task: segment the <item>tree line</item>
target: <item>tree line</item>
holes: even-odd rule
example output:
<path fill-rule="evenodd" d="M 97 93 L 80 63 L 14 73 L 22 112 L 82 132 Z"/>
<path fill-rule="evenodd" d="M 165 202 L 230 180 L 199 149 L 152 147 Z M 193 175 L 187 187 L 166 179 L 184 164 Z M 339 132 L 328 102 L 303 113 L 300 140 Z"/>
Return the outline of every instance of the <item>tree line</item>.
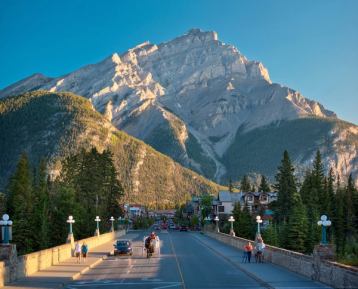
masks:
<path fill-rule="evenodd" d="M 322 214 L 327 215 L 332 222 L 332 226 L 328 228 L 328 236 L 329 242 L 335 245 L 338 259 L 351 264 L 358 264 L 358 192 L 354 185 L 353 175 L 349 175 L 347 182 L 343 185 L 339 176 L 335 176 L 332 169 L 325 175 L 320 152 L 317 151 L 312 167 L 306 171 L 302 184 L 298 184 L 295 174 L 295 169 L 286 150 L 285 151 L 275 178 L 274 190 L 278 192 L 278 197 L 277 201 L 270 203 L 268 208 L 275 212 L 269 226 L 262 233 L 265 241 L 269 244 L 304 253 L 312 253 L 315 245 L 319 244 L 321 237 L 321 227 L 316 224 Z M 239 221 L 234 223 L 236 234 L 241 237 L 254 238 L 256 221 L 246 205 L 243 210 L 238 202 L 233 211 L 233 217 Z M 253 188 L 245 175 L 241 183 L 241 191 L 252 191 Z M 266 178 L 262 176 L 259 191 L 267 192 L 271 190 Z"/>
<path fill-rule="evenodd" d="M 94 148 L 89 151 L 82 150 L 77 154 L 72 155 L 63 160 L 61 173 L 55 180 L 51 180 L 47 173 L 46 161 L 42 160 L 37 166 L 31 166 L 27 154 L 22 154 L 19 160 L 15 171 L 11 178 L 4 194 L 0 194 L 0 198 L 3 202 L 0 206 L 0 212 L 7 212 L 13 221 L 13 241 L 16 245 L 19 253 L 24 254 L 62 244 L 66 239 L 68 232 L 66 221 L 69 215 L 73 216 L 75 220 L 73 231 L 76 239 L 93 236 L 96 226 L 94 221 L 96 214 L 102 219 L 101 230 L 106 232 L 110 227 L 109 217 L 113 216 L 118 217 L 123 214 L 120 204 L 120 200 L 124 193 L 121 185 L 117 178 L 117 173 L 113 161 L 112 153 L 107 149 L 101 153 Z"/>

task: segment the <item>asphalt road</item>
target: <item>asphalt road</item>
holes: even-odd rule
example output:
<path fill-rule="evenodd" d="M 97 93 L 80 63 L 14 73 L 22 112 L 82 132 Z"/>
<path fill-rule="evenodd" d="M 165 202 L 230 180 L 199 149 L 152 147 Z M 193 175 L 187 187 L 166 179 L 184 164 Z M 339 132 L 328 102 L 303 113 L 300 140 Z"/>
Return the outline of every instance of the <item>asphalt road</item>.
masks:
<path fill-rule="evenodd" d="M 154 289 L 175 288 L 194 289 L 257 288 L 266 288 L 263 284 L 248 275 L 239 268 L 211 249 L 207 245 L 195 237 L 197 233 L 183 232 L 171 232 L 163 231 L 158 234 L 161 241 L 161 250 L 151 258 L 147 259 L 142 249 L 143 245 L 143 237 L 149 232 L 129 233 L 125 237 L 133 240 L 133 245 L 134 253 L 132 257 L 116 256 L 112 256 L 105 260 L 100 264 L 86 273 L 78 280 L 65 287 L 69 289 L 78 288 L 111 288 L 136 289 L 149 288 Z"/>

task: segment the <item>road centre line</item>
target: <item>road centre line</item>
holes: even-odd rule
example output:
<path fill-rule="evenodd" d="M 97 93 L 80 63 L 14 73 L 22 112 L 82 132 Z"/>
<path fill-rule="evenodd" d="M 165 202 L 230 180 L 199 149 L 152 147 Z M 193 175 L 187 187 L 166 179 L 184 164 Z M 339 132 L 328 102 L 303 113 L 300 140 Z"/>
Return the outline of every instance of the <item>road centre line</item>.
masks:
<path fill-rule="evenodd" d="M 173 242 L 171 236 L 170 232 L 169 234 L 168 234 L 171 245 L 172 250 L 175 258 L 176 262 L 180 277 L 182 281 L 182 283 L 183 289 L 186 289 L 185 281 L 184 280 L 182 271 L 180 265 L 178 258 L 176 254 Z"/>

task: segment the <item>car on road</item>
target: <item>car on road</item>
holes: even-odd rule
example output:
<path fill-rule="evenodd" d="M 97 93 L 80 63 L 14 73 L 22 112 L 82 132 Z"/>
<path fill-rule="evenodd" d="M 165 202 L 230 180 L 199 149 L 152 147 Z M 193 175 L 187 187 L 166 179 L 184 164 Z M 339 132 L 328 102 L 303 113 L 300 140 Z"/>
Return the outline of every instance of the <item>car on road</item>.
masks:
<path fill-rule="evenodd" d="M 188 227 L 186 226 L 181 226 L 180 229 L 180 231 L 188 231 Z"/>
<path fill-rule="evenodd" d="M 130 240 L 117 240 L 115 244 L 114 245 L 114 255 L 128 255 L 132 256 L 133 252 L 132 245 Z"/>
<path fill-rule="evenodd" d="M 161 230 L 160 226 L 158 225 L 154 225 L 154 230 Z"/>
<path fill-rule="evenodd" d="M 173 224 L 172 223 L 169 227 L 169 229 L 174 230 L 176 229 L 176 226 Z"/>

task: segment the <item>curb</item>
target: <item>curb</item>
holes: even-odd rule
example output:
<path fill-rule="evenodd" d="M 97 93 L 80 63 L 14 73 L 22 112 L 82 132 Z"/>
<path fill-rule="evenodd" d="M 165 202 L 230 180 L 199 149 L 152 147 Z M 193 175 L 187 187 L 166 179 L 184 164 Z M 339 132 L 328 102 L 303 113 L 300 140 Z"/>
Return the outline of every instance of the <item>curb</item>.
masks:
<path fill-rule="evenodd" d="M 228 262 L 239 269 L 240 270 L 256 281 L 262 286 L 265 288 L 270 289 L 276 289 L 272 285 L 267 282 L 259 277 L 255 274 L 245 268 L 239 264 L 239 263 L 232 260 L 231 259 L 212 247 L 207 244 L 203 241 L 196 237 L 195 239 L 201 243 L 215 253 L 220 256 Z M 210 238 L 212 238 L 211 237 L 205 234 L 203 235 Z"/>

